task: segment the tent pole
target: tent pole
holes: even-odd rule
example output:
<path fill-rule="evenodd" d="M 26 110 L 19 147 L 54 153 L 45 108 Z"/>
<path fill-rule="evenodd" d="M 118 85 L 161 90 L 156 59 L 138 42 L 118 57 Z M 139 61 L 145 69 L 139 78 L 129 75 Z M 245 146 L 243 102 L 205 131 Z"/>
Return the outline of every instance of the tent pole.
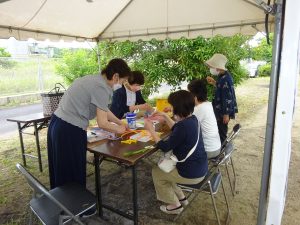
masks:
<path fill-rule="evenodd" d="M 99 70 L 99 73 L 101 73 L 101 68 L 100 59 L 99 44 L 99 40 L 98 38 L 96 43 L 97 45 L 97 49 L 96 47 L 97 51 L 97 58 Z"/>
<path fill-rule="evenodd" d="M 257 225 L 264 225 L 266 221 L 267 203 L 269 186 L 270 170 L 272 155 L 273 141 L 275 120 L 277 99 L 278 85 L 280 66 L 281 51 L 282 41 L 283 21 L 282 8 L 282 0 L 277 0 L 276 3 L 275 26 L 273 45 L 272 58 L 272 66 L 270 82 L 269 91 L 269 96 L 268 109 L 266 129 L 265 136 L 264 153 L 262 170 L 261 185 L 259 203 L 257 222 Z"/>

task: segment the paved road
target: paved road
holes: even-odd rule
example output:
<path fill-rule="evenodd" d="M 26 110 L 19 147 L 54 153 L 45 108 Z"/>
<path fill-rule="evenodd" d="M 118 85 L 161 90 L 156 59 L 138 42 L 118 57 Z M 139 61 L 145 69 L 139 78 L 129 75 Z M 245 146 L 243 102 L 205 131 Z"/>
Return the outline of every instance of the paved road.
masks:
<path fill-rule="evenodd" d="M 17 123 L 11 122 L 6 121 L 7 118 L 10 118 L 25 115 L 32 114 L 40 112 L 42 112 L 42 104 L 33 104 L 31 105 L 21 106 L 17 107 L 4 109 L 0 109 L 0 138 L 7 137 L 11 135 L 17 135 Z"/>

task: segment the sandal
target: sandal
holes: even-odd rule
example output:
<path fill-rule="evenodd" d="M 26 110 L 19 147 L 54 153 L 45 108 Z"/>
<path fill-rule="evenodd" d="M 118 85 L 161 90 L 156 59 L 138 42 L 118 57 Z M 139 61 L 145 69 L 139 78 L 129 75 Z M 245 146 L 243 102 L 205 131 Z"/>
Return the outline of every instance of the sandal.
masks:
<path fill-rule="evenodd" d="M 181 205 L 186 206 L 187 206 L 189 202 L 185 196 L 184 198 L 179 200 L 181 204 Z"/>
<path fill-rule="evenodd" d="M 183 210 L 183 208 L 181 204 L 179 207 L 173 209 L 169 209 L 168 210 L 167 205 L 161 205 L 160 208 L 161 211 L 167 214 L 173 214 L 177 215 L 175 214 L 180 214 Z"/>

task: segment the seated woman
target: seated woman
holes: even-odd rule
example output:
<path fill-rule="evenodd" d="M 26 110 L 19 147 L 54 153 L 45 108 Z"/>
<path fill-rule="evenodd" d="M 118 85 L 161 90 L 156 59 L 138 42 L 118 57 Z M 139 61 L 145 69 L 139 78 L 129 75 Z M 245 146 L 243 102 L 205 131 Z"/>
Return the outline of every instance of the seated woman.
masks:
<path fill-rule="evenodd" d="M 125 84 L 118 89 L 114 91 L 113 95 L 112 102 L 110 109 L 113 114 L 118 118 L 120 119 L 128 112 L 132 112 L 136 110 L 148 111 L 152 112 L 153 111 L 152 107 L 148 104 L 146 102 L 143 98 L 141 92 L 141 87 L 144 83 L 144 75 L 139 71 L 133 71 L 131 76 Z"/>
<path fill-rule="evenodd" d="M 145 127 L 151 134 L 157 144 L 158 148 L 165 152 L 172 150 L 174 155 L 180 160 L 182 161 L 199 140 L 195 150 L 190 157 L 187 158 L 185 162 L 177 163 L 175 168 L 169 173 L 164 172 L 157 166 L 153 168 L 152 175 L 157 197 L 157 199 L 167 204 L 165 205 L 161 205 L 160 210 L 168 214 L 179 214 L 183 209 L 183 205 L 187 205 L 188 202 L 180 187 L 177 186 L 177 183 L 186 184 L 197 184 L 203 180 L 208 170 L 208 165 L 207 156 L 204 147 L 201 132 L 198 140 L 198 119 L 192 114 L 194 109 L 194 100 L 193 96 L 190 92 L 182 90 L 169 94 L 168 101 L 172 106 L 175 122 L 165 113 L 161 112 L 157 112 L 153 114 L 161 116 L 172 131 L 168 139 L 163 141 L 156 133 L 150 120 L 145 120 Z"/>
<path fill-rule="evenodd" d="M 207 100 L 207 93 L 206 82 L 200 79 L 191 81 L 188 85 L 188 89 L 194 97 L 195 101 L 195 105 L 194 114 L 197 118 L 200 124 L 201 129 L 204 143 L 205 151 L 206 149 L 208 159 L 216 157 L 220 152 L 221 144 L 216 118 L 213 109 L 212 103 Z"/>

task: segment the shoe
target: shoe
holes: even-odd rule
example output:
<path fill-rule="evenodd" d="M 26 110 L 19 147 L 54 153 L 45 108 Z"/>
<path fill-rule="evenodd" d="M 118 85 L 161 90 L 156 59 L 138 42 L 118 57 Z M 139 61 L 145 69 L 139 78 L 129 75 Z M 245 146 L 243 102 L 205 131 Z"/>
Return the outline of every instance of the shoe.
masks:
<path fill-rule="evenodd" d="M 85 218 L 91 217 L 92 216 L 96 214 L 97 213 L 97 209 L 96 206 L 93 206 L 93 207 L 89 209 L 80 215 L 80 217 Z"/>
<path fill-rule="evenodd" d="M 186 206 L 190 203 L 189 202 L 185 196 L 183 199 L 179 200 L 182 206 Z"/>
<path fill-rule="evenodd" d="M 181 204 L 179 207 L 172 209 L 168 209 L 166 205 L 161 205 L 160 208 L 161 211 L 167 214 L 175 214 L 173 215 L 180 214 L 183 210 L 183 208 Z"/>

